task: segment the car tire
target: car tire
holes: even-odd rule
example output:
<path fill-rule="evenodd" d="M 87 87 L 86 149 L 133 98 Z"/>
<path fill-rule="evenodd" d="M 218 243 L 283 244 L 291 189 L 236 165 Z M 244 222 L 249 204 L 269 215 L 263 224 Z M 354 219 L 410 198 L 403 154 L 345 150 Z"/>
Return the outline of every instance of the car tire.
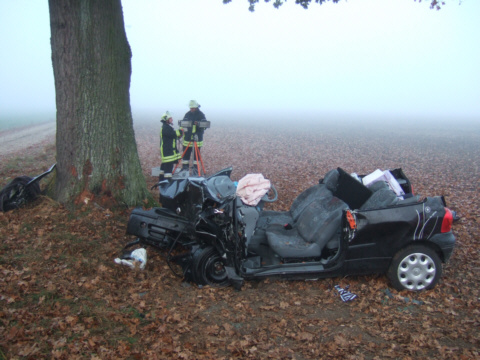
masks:
<path fill-rule="evenodd" d="M 199 285 L 209 285 L 219 287 L 228 286 L 230 283 L 225 266 L 225 261 L 214 247 L 209 246 L 200 250 L 199 254 L 195 256 L 193 269 L 194 269 L 193 273 L 194 281 Z"/>
<path fill-rule="evenodd" d="M 398 290 L 403 290 L 418 291 L 432 289 L 438 282 L 442 274 L 442 264 L 438 255 L 434 250 L 422 245 L 412 245 L 403 249 L 396 253 L 388 270 L 387 275 L 393 287 Z"/>

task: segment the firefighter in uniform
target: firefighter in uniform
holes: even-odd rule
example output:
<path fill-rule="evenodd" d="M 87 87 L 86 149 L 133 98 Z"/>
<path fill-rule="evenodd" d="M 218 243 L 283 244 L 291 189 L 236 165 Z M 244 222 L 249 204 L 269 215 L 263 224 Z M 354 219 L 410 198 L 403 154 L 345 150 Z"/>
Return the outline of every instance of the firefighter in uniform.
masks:
<path fill-rule="evenodd" d="M 203 145 L 203 134 L 205 129 L 197 126 L 199 122 L 206 120 L 204 113 L 199 110 L 200 106 L 196 100 L 190 100 L 189 105 L 190 111 L 185 114 L 184 120 L 192 121 L 192 127 L 186 128 L 185 133 L 183 144 L 184 148 L 187 148 L 184 156 L 182 162 L 182 170 L 189 170 L 190 157 L 194 146 L 194 142 L 196 140 L 199 151 Z M 194 153 L 193 167 L 192 174 L 194 175 L 198 175 L 197 159 L 196 157 L 195 150 Z"/>
<path fill-rule="evenodd" d="M 173 120 L 172 115 L 167 110 L 161 119 L 162 124 L 162 128 L 160 132 L 160 141 L 161 163 L 159 181 L 172 179 L 172 172 L 174 164 L 176 164 L 181 157 L 181 154 L 178 153 L 176 144 L 177 140 L 183 136 L 183 130 L 174 130 L 173 125 Z"/>

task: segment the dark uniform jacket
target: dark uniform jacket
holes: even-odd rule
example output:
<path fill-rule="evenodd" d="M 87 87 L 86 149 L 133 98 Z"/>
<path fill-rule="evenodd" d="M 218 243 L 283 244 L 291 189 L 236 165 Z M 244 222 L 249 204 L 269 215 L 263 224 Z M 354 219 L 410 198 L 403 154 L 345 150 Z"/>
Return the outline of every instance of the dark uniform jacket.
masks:
<path fill-rule="evenodd" d="M 198 109 L 193 112 L 190 111 L 185 114 L 184 120 L 192 121 L 193 126 L 189 128 L 185 128 L 185 134 L 183 144 L 184 146 L 188 146 L 189 143 L 195 141 L 195 135 L 197 135 L 197 143 L 198 147 L 203 146 L 203 140 L 204 128 L 200 128 L 193 124 L 196 122 L 206 121 L 205 114 Z M 192 143 L 190 146 L 194 145 Z"/>
<path fill-rule="evenodd" d="M 182 156 L 178 153 L 176 145 L 176 141 L 181 135 L 181 130 L 174 130 L 174 128 L 165 121 L 162 120 L 163 125 L 160 134 L 160 147 L 161 153 L 162 163 L 172 162 L 177 160 Z"/>

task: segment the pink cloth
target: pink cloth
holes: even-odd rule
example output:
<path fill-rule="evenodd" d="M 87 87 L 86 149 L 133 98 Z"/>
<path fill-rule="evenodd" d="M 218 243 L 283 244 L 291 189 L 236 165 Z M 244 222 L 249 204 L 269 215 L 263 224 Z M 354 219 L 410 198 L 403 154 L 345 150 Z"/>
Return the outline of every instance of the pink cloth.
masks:
<path fill-rule="evenodd" d="M 254 206 L 258 204 L 263 196 L 268 192 L 271 186 L 270 181 L 264 178 L 262 174 L 248 174 L 239 180 L 236 192 L 237 196 L 241 198 L 242 202 L 248 205 Z"/>

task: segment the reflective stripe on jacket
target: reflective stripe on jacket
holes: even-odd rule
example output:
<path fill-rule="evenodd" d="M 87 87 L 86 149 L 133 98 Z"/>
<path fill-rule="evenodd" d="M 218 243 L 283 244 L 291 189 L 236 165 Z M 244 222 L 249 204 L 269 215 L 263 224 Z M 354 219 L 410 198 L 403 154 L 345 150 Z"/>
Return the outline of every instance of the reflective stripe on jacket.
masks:
<path fill-rule="evenodd" d="M 184 139 L 183 144 L 183 146 L 186 147 L 192 147 L 194 143 L 193 144 L 193 139 L 190 143 L 190 141 L 185 141 Z M 198 147 L 202 147 L 203 145 L 203 141 L 197 141 L 197 145 Z"/>

